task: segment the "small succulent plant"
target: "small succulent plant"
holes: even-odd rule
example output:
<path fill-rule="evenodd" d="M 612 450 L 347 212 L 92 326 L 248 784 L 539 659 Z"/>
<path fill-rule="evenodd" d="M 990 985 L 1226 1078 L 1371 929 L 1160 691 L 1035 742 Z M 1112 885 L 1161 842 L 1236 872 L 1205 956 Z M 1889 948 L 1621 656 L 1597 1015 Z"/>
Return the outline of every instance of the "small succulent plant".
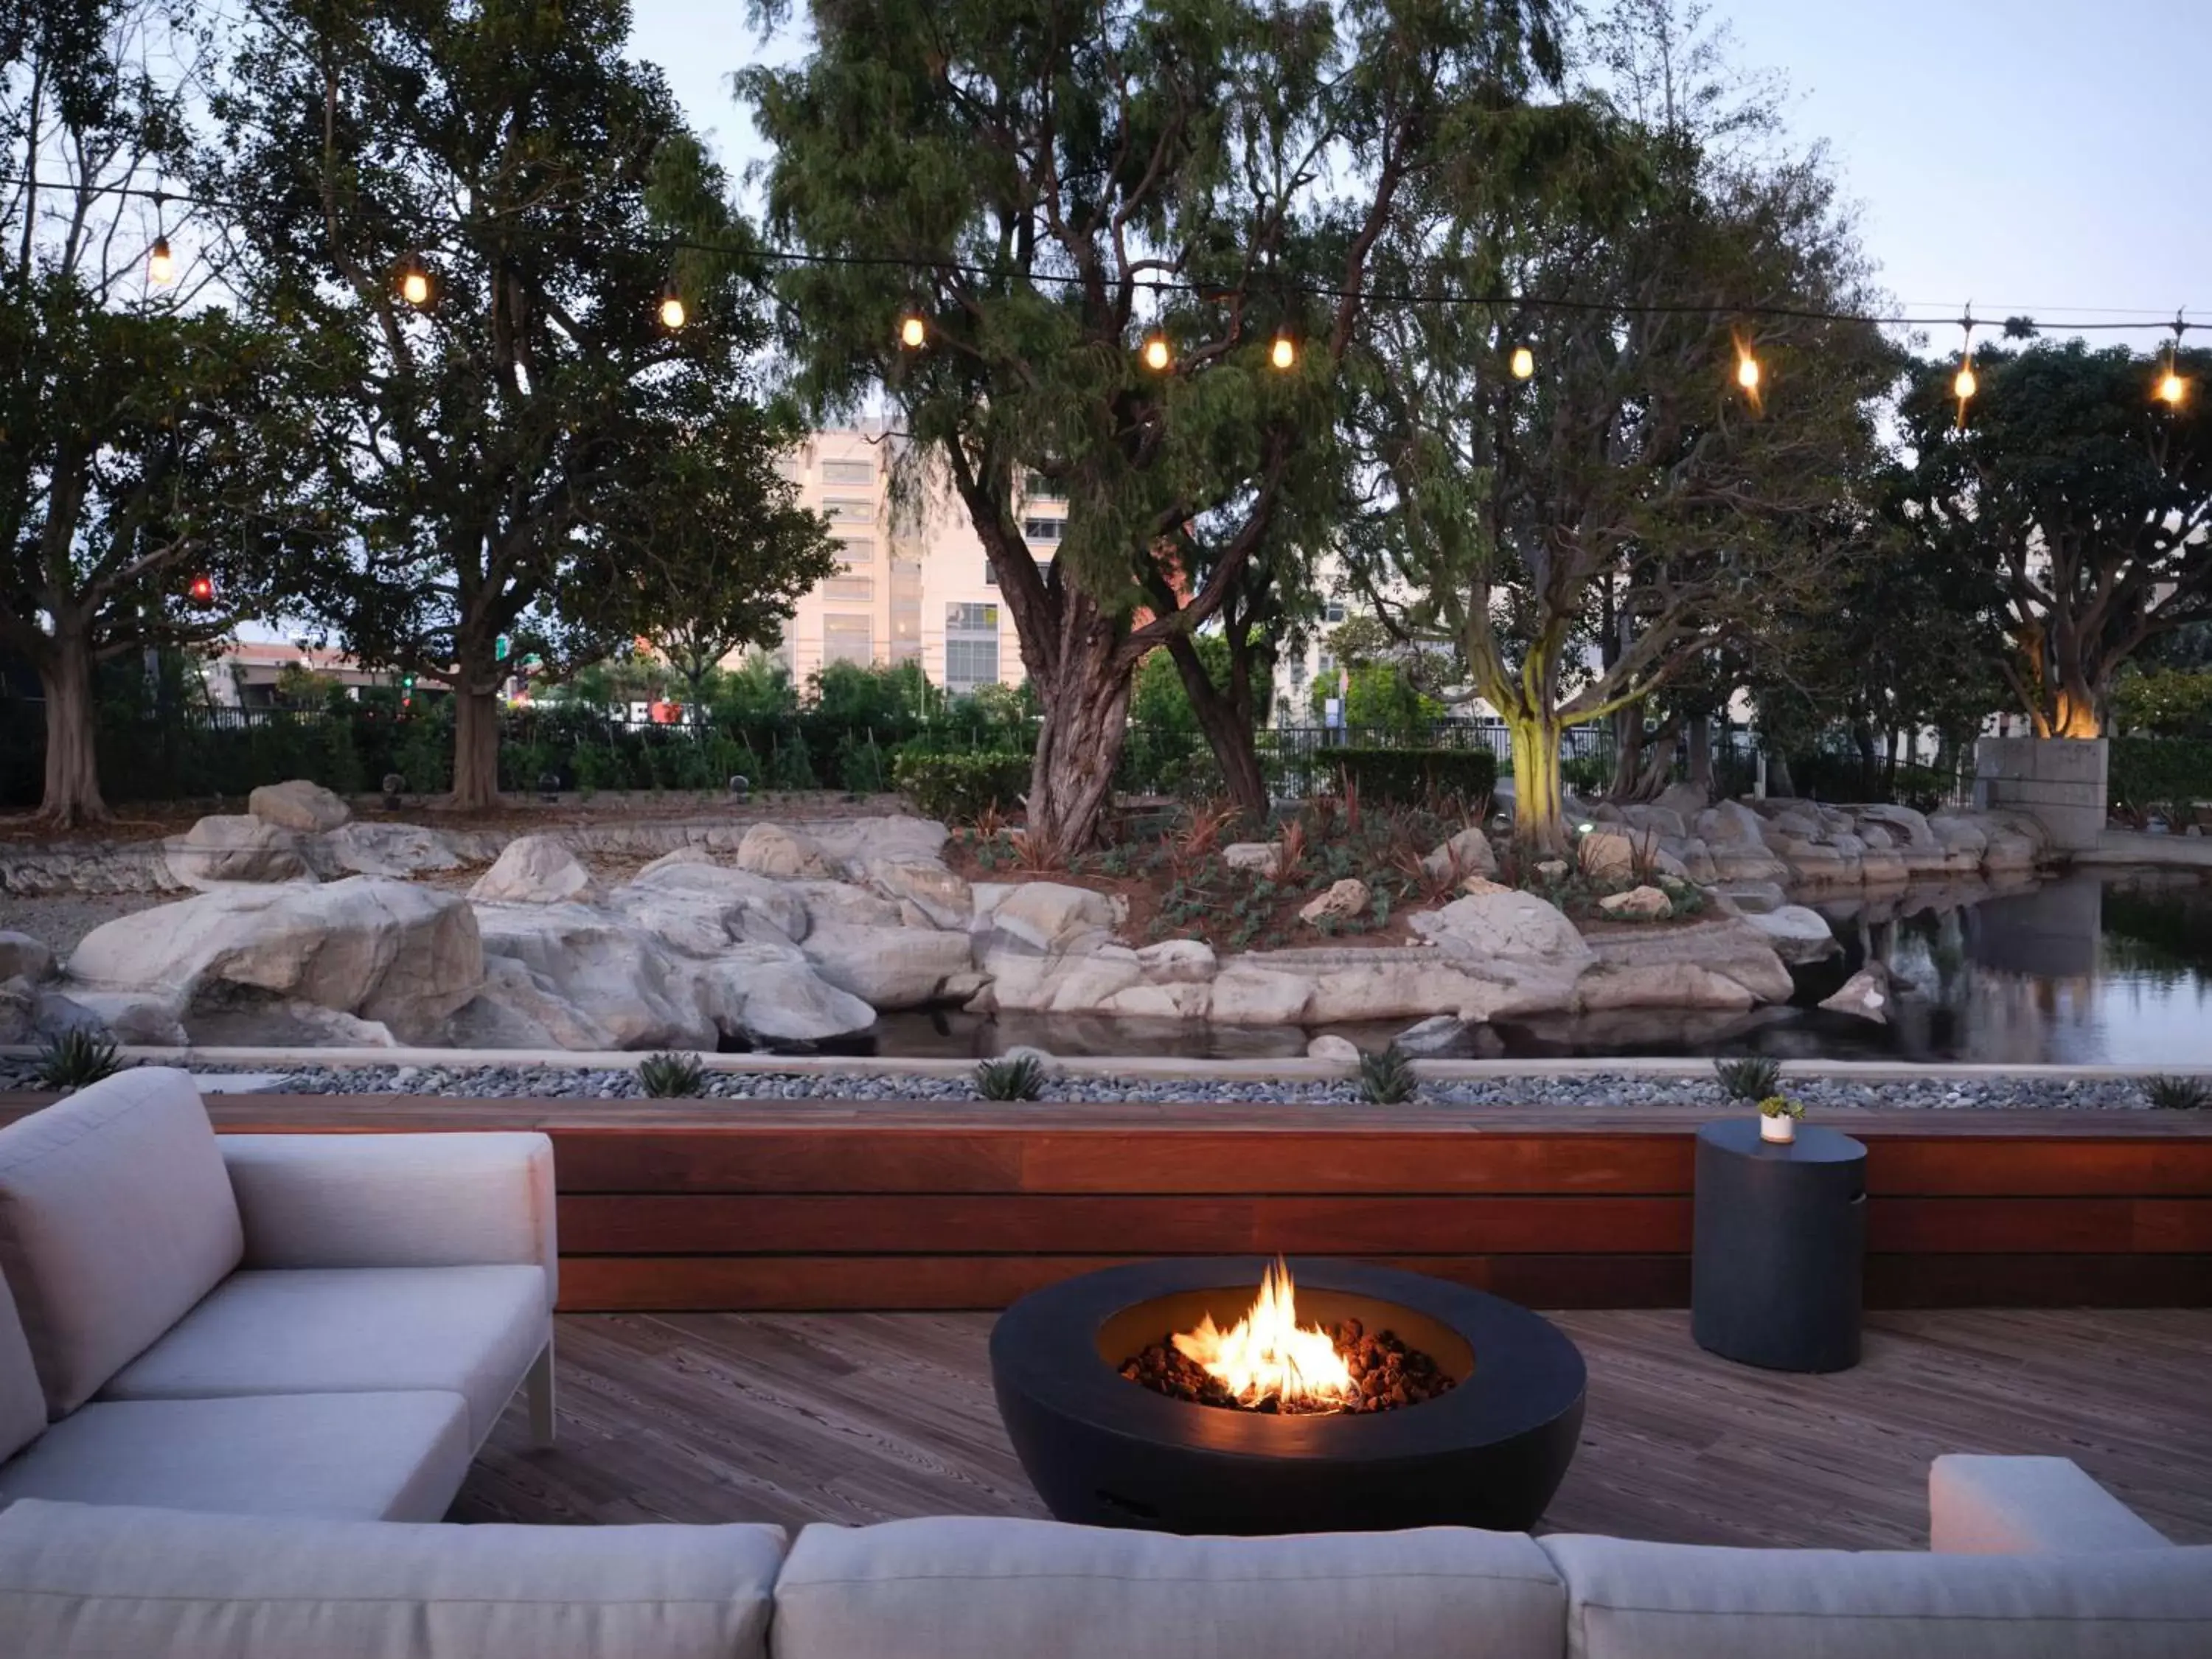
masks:
<path fill-rule="evenodd" d="M 2166 1109 L 2185 1110 L 2212 1109 L 2212 1083 L 2199 1076 L 2156 1075 L 2143 1078 L 2139 1084 L 2151 1107 Z"/>
<path fill-rule="evenodd" d="M 1778 1093 L 1766 1096 L 1758 1101 L 1758 1110 L 1763 1117 L 1776 1118 L 1787 1118 L 1800 1121 L 1806 1116 L 1804 1106 Z"/>
<path fill-rule="evenodd" d="M 1011 1101 L 1035 1101 L 1042 1098 L 1047 1078 L 1045 1067 L 1035 1054 L 1024 1053 L 981 1061 L 975 1069 L 975 1085 L 978 1096 L 984 1100 Z"/>
<path fill-rule="evenodd" d="M 1777 1092 L 1781 1073 L 1780 1063 L 1769 1056 L 1716 1059 L 1713 1069 L 1723 1091 L 1730 1099 L 1759 1103 Z"/>
<path fill-rule="evenodd" d="M 55 1090 L 73 1090 L 90 1085 L 127 1068 L 128 1063 L 121 1059 L 118 1045 L 112 1039 L 94 1031 L 80 1028 L 69 1030 L 46 1042 L 37 1062 L 37 1074 L 43 1084 Z"/>
<path fill-rule="evenodd" d="M 1419 1085 L 1410 1058 L 1394 1043 L 1377 1053 L 1364 1053 L 1359 1060 L 1358 1084 L 1363 1101 L 1371 1104 L 1398 1104 L 1414 1099 Z"/>
<path fill-rule="evenodd" d="M 696 1054 L 662 1051 L 651 1055 L 639 1064 L 637 1073 L 639 1083 L 647 1097 L 690 1097 L 701 1094 L 704 1079 L 704 1067 Z"/>

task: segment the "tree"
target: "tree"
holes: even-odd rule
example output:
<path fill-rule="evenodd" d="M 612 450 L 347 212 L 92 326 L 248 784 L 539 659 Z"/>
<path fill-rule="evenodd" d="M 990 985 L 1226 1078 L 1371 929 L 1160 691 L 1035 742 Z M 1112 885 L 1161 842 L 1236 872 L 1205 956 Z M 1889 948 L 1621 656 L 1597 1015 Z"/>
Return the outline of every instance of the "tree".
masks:
<path fill-rule="evenodd" d="M 1923 364 L 1902 405 L 1901 422 L 1914 461 L 1904 483 L 1905 519 L 1925 557 L 1970 573 L 2005 618 L 2012 648 L 2001 663 L 2003 676 L 2039 737 L 2094 738 L 2106 732 L 2112 687 L 2120 667 L 2160 639 L 2212 619 L 2212 424 L 2200 393 L 2212 380 L 2212 351 L 2181 352 L 2174 368 L 2200 394 L 2172 407 L 2153 395 L 2168 365 L 2164 352 L 2147 359 L 2120 346 L 2094 352 L 2078 341 L 1978 353 L 1978 388 L 1961 425 L 1953 388 L 1954 362 Z"/>
<path fill-rule="evenodd" d="M 301 527 L 286 502 L 299 437 L 271 340 L 220 309 L 200 306 L 204 273 L 195 267 L 168 288 L 149 283 L 146 258 L 155 234 L 185 230 L 185 215 L 146 225 L 125 190 L 150 190 L 185 152 L 180 109 L 199 44 L 191 17 L 136 0 L 0 1 L 0 143 L 8 179 L 0 198 L 0 642 L 28 662 L 41 680 L 46 739 L 41 820 L 60 829 L 106 820 L 94 751 L 94 678 L 98 665 L 154 650 L 206 644 L 262 605 L 279 538 Z"/>
<path fill-rule="evenodd" d="M 1521 176 L 1502 191 L 1495 176 L 1445 176 L 1385 251 L 1377 265 L 1406 287 L 1541 298 L 1373 313 L 1347 410 L 1366 465 L 1348 512 L 1352 560 L 1383 614 L 1407 637 L 1456 647 L 1480 695 L 1510 727 L 1518 839 L 1547 854 L 1565 848 L 1559 752 L 1565 728 L 1632 709 L 1786 604 L 1809 610 L 1866 511 L 1844 492 L 1851 456 L 1872 445 L 1871 404 L 1893 374 L 1886 349 L 1872 327 L 1802 313 L 1851 308 L 1861 295 L 1858 258 L 1817 163 L 1718 161 L 1684 131 L 1644 126 L 1591 94 L 1552 110 L 1511 113 Z M 1519 348 L 1533 354 L 1528 379 L 1511 371 Z M 1738 384 L 1743 362 L 1759 365 L 1755 386 Z"/>
<path fill-rule="evenodd" d="M 456 702 L 453 805 L 471 810 L 496 800 L 500 636 L 527 636 L 553 672 L 605 656 L 635 618 L 627 599 L 645 556 L 638 526 L 674 522 L 685 501 L 649 499 L 698 485 L 697 454 L 777 441 L 767 423 L 734 424 L 724 411 L 747 398 L 765 332 L 745 285 L 743 236 L 725 201 L 724 181 L 686 129 L 659 73 L 623 57 L 629 16 L 623 0 L 489 0 L 464 8 L 447 0 L 266 0 L 247 25 L 232 82 L 213 102 L 228 149 L 214 185 L 234 203 L 245 252 L 240 281 L 329 382 L 322 483 L 358 531 L 349 557 L 322 559 L 303 574 L 306 607 L 362 659 L 447 680 Z M 662 320 L 668 298 L 681 305 L 679 325 Z"/>
<path fill-rule="evenodd" d="M 951 480 L 990 560 L 1042 711 L 1025 815 L 1030 844 L 1064 857 L 1091 839 L 1124 744 L 1132 670 L 1165 644 L 1239 801 L 1265 803 L 1249 726 L 1284 568 L 1328 541 L 1335 437 L 1331 385 L 1365 305 L 1372 252 L 1408 184 L 1468 151 L 1467 107 L 1516 99 L 1538 68 L 1556 68 L 1550 0 L 1458 0 L 1285 7 L 1256 0 L 816 0 L 811 55 L 791 70 L 751 69 L 738 78 L 775 152 L 768 171 L 768 225 L 820 262 L 792 264 L 781 283 L 800 389 L 817 411 L 849 411 L 884 389 L 913 439 L 910 465 Z M 1023 538 L 1016 491 L 1033 472 L 1070 500 L 1068 531 L 1046 571 Z M 1189 636 L 1218 619 L 1232 651 L 1227 689 L 1214 684 Z M 755 0 L 757 18 L 781 21 L 792 0 Z M 921 325 L 922 347 L 902 350 L 901 313 Z"/>

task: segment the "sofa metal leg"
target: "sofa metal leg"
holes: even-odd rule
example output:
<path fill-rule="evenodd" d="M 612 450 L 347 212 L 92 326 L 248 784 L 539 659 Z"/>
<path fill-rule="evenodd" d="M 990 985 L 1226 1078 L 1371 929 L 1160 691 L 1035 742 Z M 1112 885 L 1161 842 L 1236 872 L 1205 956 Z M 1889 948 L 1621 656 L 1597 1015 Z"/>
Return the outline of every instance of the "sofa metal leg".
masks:
<path fill-rule="evenodd" d="M 532 1431 L 538 1445 L 552 1446 L 556 1438 L 554 1346 L 550 1339 L 532 1365 L 526 1382 Z"/>

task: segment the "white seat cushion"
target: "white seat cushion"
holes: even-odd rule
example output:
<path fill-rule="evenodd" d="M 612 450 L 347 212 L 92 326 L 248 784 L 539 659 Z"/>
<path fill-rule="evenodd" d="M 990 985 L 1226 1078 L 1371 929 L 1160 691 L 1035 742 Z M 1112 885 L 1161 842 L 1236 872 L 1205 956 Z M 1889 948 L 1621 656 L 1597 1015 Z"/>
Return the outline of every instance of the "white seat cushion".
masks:
<path fill-rule="evenodd" d="M 468 1401 L 471 1449 L 481 1444 L 551 1332 L 542 1269 L 532 1265 L 449 1267 L 249 1271 L 232 1274 L 164 1337 L 112 1377 L 100 1398 L 123 1401 L 250 1395 L 427 1389 L 455 1392 Z"/>
<path fill-rule="evenodd" d="M 48 1419 L 43 1388 L 11 1294 L 3 1278 L 0 1279 L 0 1462 L 29 1443 L 45 1430 Z"/>
<path fill-rule="evenodd" d="M 1649 1543 L 1593 1536 L 1549 1536 L 1539 1540 L 1568 1582 L 1570 1659 L 2202 1659 L 2212 1651 L 2212 1547 L 2091 1554 L 2002 1557 L 1716 1547 Z"/>
<path fill-rule="evenodd" d="M 761 1659 L 783 1534 L 769 1526 L 416 1526 L 369 1522 L 276 1521 L 31 1502 L 0 1514 L 0 1652 L 45 1659 Z"/>
<path fill-rule="evenodd" d="M 1559 1659 L 1564 1645 L 1565 1586 L 1528 1536 L 1451 1528 L 1264 1538 L 1195 1538 L 1000 1518 L 939 1517 L 854 1528 L 813 1525 L 803 1531 L 778 1582 L 772 1642 L 776 1659 L 978 1659 L 983 1656 L 1083 1659 L 1249 1654 L 1256 1659 L 1349 1659 L 1354 1656 L 1479 1656 L 1479 1659 Z"/>
<path fill-rule="evenodd" d="M 471 1464 L 466 1402 L 452 1392 L 394 1392 L 94 1403 L 65 1419 L 0 1470 L 0 1498 L 33 1498 L 237 1514 L 371 1520 L 436 1520 L 443 1516 Z"/>
<path fill-rule="evenodd" d="M 129 1359 L 155 1341 L 239 1263 L 244 1245 L 240 1218 L 211 1126 L 189 1074 L 178 1070 L 143 1066 L 112 1077 L 0 1130 L 0 1269 L 12 1290 L 52 1419 L 77 1408 Z"/>

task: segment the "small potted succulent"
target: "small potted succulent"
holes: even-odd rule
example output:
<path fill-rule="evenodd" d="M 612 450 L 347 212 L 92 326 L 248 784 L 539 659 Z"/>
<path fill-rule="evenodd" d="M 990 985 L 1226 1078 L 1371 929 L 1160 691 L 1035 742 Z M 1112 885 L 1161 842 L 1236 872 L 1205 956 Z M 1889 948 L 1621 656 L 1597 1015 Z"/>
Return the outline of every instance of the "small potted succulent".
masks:
<path fill-rule="evenodd" d="M 1805 1115 L 1803 1105 L 1775 1093 L 1758 1102 L 1762 1140 L 1785 1145 L 1795 1140 L 1796 1124 Z"/>

